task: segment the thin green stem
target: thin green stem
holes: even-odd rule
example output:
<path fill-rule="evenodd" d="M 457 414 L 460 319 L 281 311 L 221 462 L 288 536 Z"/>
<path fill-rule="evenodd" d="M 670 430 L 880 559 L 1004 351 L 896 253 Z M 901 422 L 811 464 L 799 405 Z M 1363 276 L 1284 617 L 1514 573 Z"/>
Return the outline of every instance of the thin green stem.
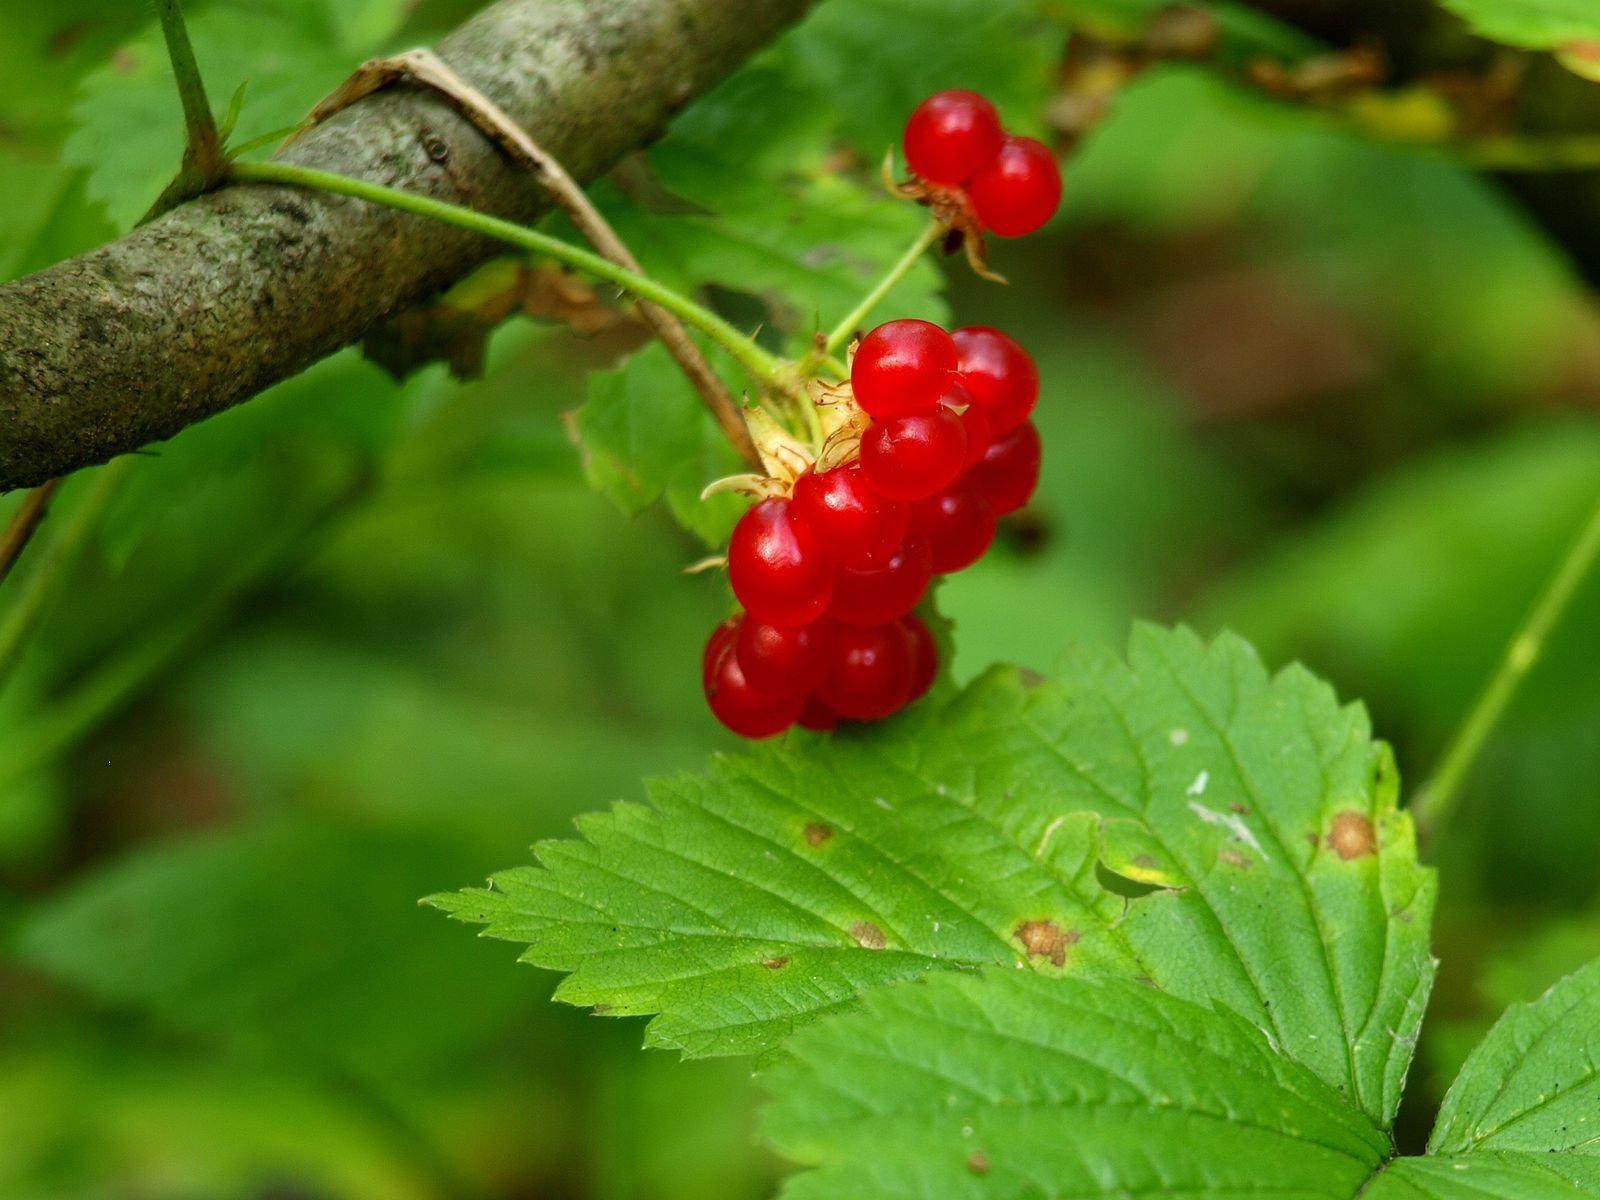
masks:
<path fill-rule="evenodd" d="M 139 223 L 144 224 L 210 189 L 222 178 L 226 164 L 222 149 L 222 142 L 186 26 L 179 0 L 158 0 L 159 16 L 185 119 L 186 143 L 179 172 Z"/>
<path fill-rule="evenodd" d="M 901 257 L 866 295 L 862 300 L 827 336 L 822 348 L 825 355 L 831 355 L 844 345 L 859 328 L 865 319 L 922 256 L 945 233 L 945 227 L 937 221 L 930 221 Z"/>
<path fill-rule="evenodd" d="M 457 205 L 359 179 L 287 163 L 234 163 L 228 168 L 229 177 L 238 182 L 282 184 L 332 192 L 444 222 L 562 262 L 611 283 L 680 317 L 724 348 L 764 389 L 790 396 L 803 395 L 792 366 L 757 346 L 754 341 L 717 315 L 653 279 L 620 266 L 599 255 L 543 233 Z"/>
<path fill-rule="evenodd" d="M 1426 840 L 1436 833 L 1458 804 L 1462 784 L 1524 678 L 1539 660 L 1548 637 L 1564 613 L 1578 587 L 1600 555 L 1600 503 L 1596 504 L 1528 615 L 1505 648 L 1496 669 L 1449 742 L 1431 778 L 1422 786 L 1412 807 L 1420 839 Z"/>
<path fill-rule="evenodd" d="M 71 508 L 49 542 L 32 570 L 21 578 L 19 591 L 11 604 L 0 613 L 0 686 L 4 683 L 20 656 L 28 636 L 42 612 L 53 588 L 68 574 L 80 555 L 97 520 L 135 460 L 129 455 L 106 465 L 88 481 L 88 489 Z"/>

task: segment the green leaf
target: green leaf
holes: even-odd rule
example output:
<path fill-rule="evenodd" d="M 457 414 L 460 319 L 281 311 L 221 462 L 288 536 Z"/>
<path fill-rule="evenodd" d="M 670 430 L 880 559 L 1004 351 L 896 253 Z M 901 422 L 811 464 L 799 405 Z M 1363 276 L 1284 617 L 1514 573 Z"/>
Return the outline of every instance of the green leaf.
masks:
<path fill-rule="evenodd" d="M 767 1115 L 765 1132 L 786 1156 L 822 1168 L 799 1176 L 785 1192 L 786 1200 L 931 1200 L 935 1197 L 1226 1196 L 1277 1195 L 1349 1199 L 1389 1154 L 1389 1140 L 1328 1085 L 1275 1050 L 1260 1031 L 1227 1010 L 1215 1011 L 1133 983 L 1054 980 L 1017 972 L 989 971 L 978 977 L 949 976 L 878 992 L 857 1012 L 818 1023 L 795 1036 L 767 1083 L 778 1099 Z"/>
<path fill-rule="evenodd" d="M 658 1013 L 647 1039 L 697 1055 L 770 1050 L 800 1023 L 880 986 L 949 967 L 998 964 L 1060 974 L 1139 978 L 1183 998 L 1229 1005 L 1382 1125 L 1392 1118 L 1434 967 L 1426 949 L 1434 880 L 1416 863 L 1409 819 L 1395 810 L 1396 784 L 1388 749 L 1371 740 L 1365 714 L 1298 667 L 1270 677 L 1244 642 L 1139 628 L 1126 660 L 1087 648 L 1072 659 L 1058 685 L 1029 686 L 1015 671 L 994 670 L 942 709 L 929 704 L 869 735 L 810 746 L 767 746 L 714 762 L 707 774 L 655 782 L 649 807 L 628 804 L 580 822 L 585 841 L 541 844 L 541 867 L 503 872 L 490 888 L 432 900 L 495 936 L 529 943 L 526 960 L 570 973 L 557 996 L 620 1014 Z M 1157 889 L 1130 902 L 1101 882 L 1101 867 Z"/>
<path fill-rule="evenodd" d="M 1599 959 L 1555 985 L 1536 1001 L 1511 1006 L 1469 1058 L 1447 1096 L 1429 1145 L 1430 1152 L 1446 1154 L 1474 1151 L 1568 1151 L 1600 1157 L 1600 993 Z"/>
<path fill-rule="evenodd" d="M 584 471 L 592 485 L 632 516 L 665 497 L 676 519 L 711 546 L 724 541 L 745 504 L 738 497 L 723 493 L 701 502 L 700 493 L 711 481 L 744 469 L 702 401 L 662 344 L 655 341 L 615 370 L 590 374 L 587 401 L 575 414 L 574 426 L 584 457 Z"/>
<path fill-rule="evenodd" d="M 1549 49 L 1566 43 L 1600 38 L 1600 10 L 1589 0 L 1439 0 L 1445 7 L 1465 20 L 1476 34 L 1511 45 L 1535 49 Z"/>

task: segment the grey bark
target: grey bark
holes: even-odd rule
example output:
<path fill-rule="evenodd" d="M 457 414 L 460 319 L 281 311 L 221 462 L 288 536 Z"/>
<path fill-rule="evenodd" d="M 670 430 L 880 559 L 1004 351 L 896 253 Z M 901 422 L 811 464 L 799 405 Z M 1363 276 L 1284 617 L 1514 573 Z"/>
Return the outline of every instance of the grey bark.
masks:
<path fill-rule="evenodd" d="M 158 440 L 247 398 L 358 338 L 376 322 L 453 282 L 500 248 L 473 234 L 359 201 L 285 188 L 236 185 L 191 202 L 116 242 L 0 288 L 0 491 L 29 486 Z M 506 111 L 583 182 L 660 134 L 669 116 L 802 14 L 812 0 L 500 0 L 440 42 L 437 53 Z M 424 92 L 399 88 L 365 98 L 290 147 L 284 159 L 400 187 L 518 220 L 534 220 L 548 205 L 538 182 L 510 163 L 448 105 Z"/>

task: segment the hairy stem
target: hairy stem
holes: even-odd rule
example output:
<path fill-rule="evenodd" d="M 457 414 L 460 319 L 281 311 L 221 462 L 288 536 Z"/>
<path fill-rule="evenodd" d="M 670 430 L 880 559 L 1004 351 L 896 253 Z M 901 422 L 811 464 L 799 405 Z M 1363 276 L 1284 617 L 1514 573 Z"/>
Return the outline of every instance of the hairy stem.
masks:
<path fill-rule="evenodd" d="M 864 320 L 924 254 L 945 233 L 945 227 L 936 220 L 931 220 L 900 258 L 866 295 L 862 300 L 827 336 L 822 348 L 824 355 L 832 355 L 856 333 Z"/>
<path fill-rule="evenodd" d="M 532 229 L 439 200 L 334 173 L 281 162 L 235 163 L 229 166 L 229 174 L 235 182 L 280 184 L 324 190 L 433 219 L 560 261 L 609 282 L 680 317 L 724 348 L 764 389 L 793 397 L 800 386 L 791 366 L 757 346 L 753 340 L 709 310 L 652 279 L 614 263 L 604 257 Z"/>
<path fill-rule="evenodd" d="M 10 606 L 0 613 L 0 686 L 4 683 L 19 658 L 28 636 L 43 611 L 51 590 L 69 573 L 82 551 L 97 519 L 131 467 L 133 458 L 123 458 L 109 464 L 92 478 L 85 493 L 72 508 L 64 524 L 48 544 L 45 555 L 22 581 L 21 589 Z"/>
<path fill-rule="evenodd" d="M 50 500 L 62 481 L 57 477 L 30 490 L 0 536 L 0 582 L 4 581 L 47 513 Z"/>
<path fill-rule="evenodd" d="M 1596 504 L 1524 621 L 1504 649 L 1496 669 L 1449 742 L 1431 778 L 1422 786 L 1412 807 L 1420 838 L 1426 840 L 1436 834 L 1458 805 L 1461 786 L 1524 678 L 1538 661 L 1549 636 L 1569 604 L 1578 587 L 1600 555 L 1600 503 Z"/>

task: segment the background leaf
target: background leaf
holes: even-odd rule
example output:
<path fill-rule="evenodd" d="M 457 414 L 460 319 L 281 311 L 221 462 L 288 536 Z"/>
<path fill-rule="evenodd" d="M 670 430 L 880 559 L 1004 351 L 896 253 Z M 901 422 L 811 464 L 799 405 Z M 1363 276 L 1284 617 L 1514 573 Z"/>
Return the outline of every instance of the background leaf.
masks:
<path fill-rule="evenodd" d="M 1476 34 L 1509 44 L 1534 49 L 1547 49 L 1567 43 L 1600 38 L 1600 15 L 1587 0 L 1439 0 L 1444 6 L 1464 19 Z"/>

